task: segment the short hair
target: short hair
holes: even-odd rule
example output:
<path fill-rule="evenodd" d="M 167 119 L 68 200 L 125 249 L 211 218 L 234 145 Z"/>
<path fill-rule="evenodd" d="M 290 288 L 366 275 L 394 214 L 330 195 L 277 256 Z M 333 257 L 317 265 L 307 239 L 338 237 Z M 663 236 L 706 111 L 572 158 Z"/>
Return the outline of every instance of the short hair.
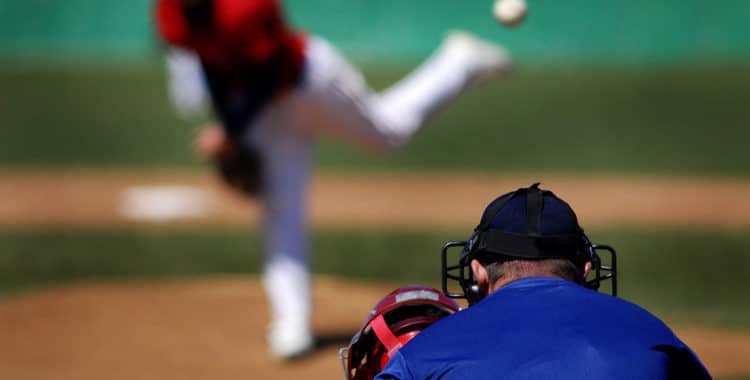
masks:
<path fill-rule="evenodd" d="M 571 260 L 565 259 L 544 259 L 540 260 L 521 260 L 499 261 L 484 264 L 487 271 L 490 284 L 494 284 L 500 280 L 512 280 L 526 277 L 541 276 L 548 276 L 552 275 L 578 284 L 582 284 L 586 281 L 583 276 L 584 270 L 582 266 L 576 266 Z"/>

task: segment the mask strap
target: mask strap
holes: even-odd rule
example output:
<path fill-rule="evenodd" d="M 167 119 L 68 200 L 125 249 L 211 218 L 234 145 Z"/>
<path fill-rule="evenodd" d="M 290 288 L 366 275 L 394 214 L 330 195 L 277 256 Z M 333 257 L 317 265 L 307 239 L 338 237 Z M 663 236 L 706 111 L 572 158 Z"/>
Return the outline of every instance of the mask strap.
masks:
<path fill-rule="evenodd" d="M 543 206 L 543 193 L 538 187 L 540 183 L 535 183 L 527 189 L 527 203 L 526 207 L 527 221 L 527 228 L 530 236 L 541 236 L 541 222 Z"/>
<path fill-rule="evenodd" d="M 387 325 L 382 314 L 376 317 L 372 322 L 371 325 L 375 334 L 379 340 L 385 347 L 387 351 L 387 356 L 390 358 L 396 351 L 402 347 L 402 343 L 398 340 L 390 329 Z"/>

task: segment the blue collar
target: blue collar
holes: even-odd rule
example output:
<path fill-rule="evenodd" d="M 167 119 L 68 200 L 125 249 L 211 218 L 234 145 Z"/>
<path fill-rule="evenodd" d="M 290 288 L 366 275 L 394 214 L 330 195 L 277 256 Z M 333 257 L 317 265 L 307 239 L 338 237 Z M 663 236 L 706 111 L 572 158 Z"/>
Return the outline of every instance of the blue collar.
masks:
<path fill-rule="evenodd" d="M 526 277 L 520 279 L 514 280 L 504 285 L 499 289 L 494 292 L 495 293 L 501 292 L 505 290 L 520 289 L 525 288 L 554 286 L 567 285 L 580 286 L 572 282 L 556 277 Z"/>

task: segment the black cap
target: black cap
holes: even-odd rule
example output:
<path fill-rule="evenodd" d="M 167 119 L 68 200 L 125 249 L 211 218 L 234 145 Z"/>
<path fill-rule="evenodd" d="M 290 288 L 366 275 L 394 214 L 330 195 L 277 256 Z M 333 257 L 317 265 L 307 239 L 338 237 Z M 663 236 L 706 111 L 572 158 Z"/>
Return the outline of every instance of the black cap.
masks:
<path fill-rule="evenodd" d="M 498 197 L 487 206 L 477 227 L 475 239 L 471 243 L 478 254 L 478 258 L 495 258 L 493 261 L 505 259 L 530 259 L 566 258 L 576 261 L 581 258 L 583 251 L 583 232 L 578 223 L 576 215 L 569 205 L 550 191 L 538 189 L 540 184 L 536 183 L 526 188 L 522 188 Z"/>

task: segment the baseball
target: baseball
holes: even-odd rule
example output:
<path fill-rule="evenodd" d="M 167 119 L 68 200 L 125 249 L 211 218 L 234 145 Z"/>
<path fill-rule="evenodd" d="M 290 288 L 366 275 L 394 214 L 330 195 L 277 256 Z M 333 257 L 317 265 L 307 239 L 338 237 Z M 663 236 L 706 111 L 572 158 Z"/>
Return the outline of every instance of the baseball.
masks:
<path fill-rule="evenodd" d="M 493 7 L 493 13 L 496 19 L 504 25 L 510 27 L 518 26 L 525 18 L 527 11 L 527 6 L 524 0 L 496 0 Z"/>

